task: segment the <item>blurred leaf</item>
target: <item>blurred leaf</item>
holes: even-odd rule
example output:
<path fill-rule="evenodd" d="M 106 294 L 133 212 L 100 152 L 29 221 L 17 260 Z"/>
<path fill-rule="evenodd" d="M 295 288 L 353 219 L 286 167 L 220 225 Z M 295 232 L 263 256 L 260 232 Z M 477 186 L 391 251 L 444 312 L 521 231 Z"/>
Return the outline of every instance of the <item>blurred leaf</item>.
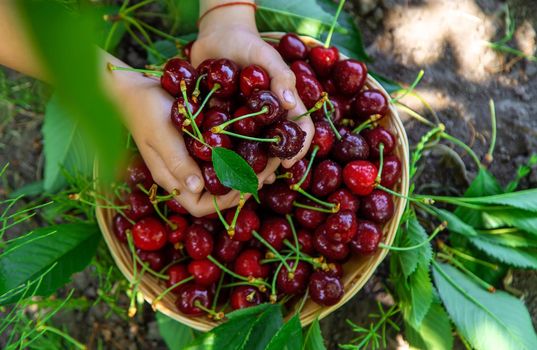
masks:
<path fill-rule="evenodd" d="M 125 22 L 121 20 L 114 21 L 113 18 L 119 13 L 119 7 L 112 5 L 103 5 L 95 8 L 95 23 L 97 39 L 97 44 L 104 49 L 107 42 L 108 41 L 107 51 L 113 53 L 121 41 L 126 32 Z"/>
<path fill-rule="evenodd" d="M 43 131 L 45 163 L 43 188 L 48 192 L 56 192 L 68 183 L 62 173 L 64 171 L 71 173 L 77 173 L 91 177 L 93 157 L 87 146 L 87 142 L 81 134 L 78 127 L 79 123 L 69 118 L 68 115 L 58 101 L 57 97 L 53 96 L 47 106 L 44 119 Z"/>
<path fill-rule="evenodd" d="M 239 155 L 234 151 L 221 147 L 215 147 L 212 151 L 212 160 L 216 174 L 221 183 L 226 186 L 244 193 L 250 193 L 257 197 L 258 180 L 256 174 L 247 162 Z"/>
<path fill-rule="evenodd" d="M 369 74 L 379 82 L 389 94 L 400 90 L 404 87 L 399 83 L 374 72 L 370 71 L 369 70 Z"/>
<path fill-rule="evenodd" d="M 406 321 L 415 328 L 419 328 L 430 307 L 433 300 L 433 287 L 429 275 L 429 264 L 419 264 L 415 271 L 409 276 L 407 284 L 403 281 L 398 281 L 396 288 L 400 301 L 401 307 Z"/>
<path fill-rule="evenodd" d="M 532 154 L 532 155 L 527 162 L 527 163 L 519 167 L 517 171 L 516 178 L 512 181 L 506 186 L 505 192 L 511 192 L 516 190 L 518 186 L 520 181 L 531 173 L 532 168 L 536 165 L 537 165 L 537 154 Z"/>
<path fill-rule="evenodd" d="M 44 182 L 45 181 L 41 180 L 40 181 L 36 181 L 23 186 L 14 191 L 9 194 L 9 198 L 15 198 L 21 196 L 35 196 L 40 195 L 43 193 L 44 189 Z"/>
<path fill-rule="evenodd" d="M 509 208 L 504 209 L 500 210 L 489 211 L 484 214 L 482 214 L 490 220 L 494 219 L 500 222 L 498 226 L 512 226 L 531 234 L 535 237 L 537 237 L 537 213 L 519 209 Z"/>
<path fill-rule="evenodd" d="M 433 267 L 434 280 L 441 298 L 451 318 L 464 338 L 468 340 L 473 347 L 479 350 L 499 349 L 508 350 L 528 350 L 537 349 L 537 336 L 534 331 L 529 313 L 524 304 L 518 299 L 502 291 L 490 293 L 483 289 L 468 277 L 450 265 L 439 263 Z"/>
<path fill-rule="evenodd" d="M 528 237 L 523 231 L 519 231 L 514 233 L 488 234 L 483 233 L 479 237 L 479 239 L 488 242 L 499 245 L 516 248 L 520 247 L 527 248 L 537 248 L 537 237 L 530 236 Z"/>
<path fill-rule="evenodd" d="M 302 329 L 300 321 L 298 315 L 295 315 L 281 327 L 270 341 L 265 350 L 300 350 L 302 345 Z"/>
<path fill-rule="evenodd" d="M 196 23 L 199 16 L 199 1 L 177 0 L 160 0 L 165 6 L 170 19 L 172 21 L 171 26 L 171 32 L 177 34 L 182 34 L 196 32 L 198 29 Z"/>
<path fill-rule="evenodd" d="M 487 240 L 487 237 L 468 237 L 469 240 L 475 247 L 484 252 L 489 256 L 494 258 L 503 263 L 512 266 L 522 268 L 528 268 L 537 269 L 537 250 L 535 249 L 514 248 L 496 244 Z"/>
<path fill-rule="evenodd" d="M 263 312 L 253 321 L 251 326 L 252 328 L 248 336 L 242 344 L 242 349 L 255 350 L 264 350 L 278 331 L 283 325 L 283 319 L 280 306 L 279 305 L 274 308 L 269 308 L 264 312 Z"/>
<path fill-rule="evenodd" d="M 466 236 L 477 236 L 478 234 L 473 227 L 464 222 L 458 217 L 454 214 L 446 210 L 437 208 L 435 207 L 431 207 L 432 210 L 437 213 L 438 217 L 442 220 L 447 222 L 447 229 L 453 232 Z"/>
<path fill-rule="evenodd" d="M 302 349 L 303 350 L 327 350 L 324 344 L 324 340 L 322 336 L 318 318 L 317 317 L 309 327 L 304 339 L 304 343 Z"/>
<path fill-rule="evenodd" d="M 508 206 L 533 212 L 537 212 L 537 188 L 535 189 L 531 189 L 520 191 L 495 195 L 469 198 L 463 197 L 459 198 L 460 201 L 467 203 L 483 205 L 493 205 Z"/>
<path fill-rule="evenodd" d="M 195 337 L 194 330 L 191 328 L 159 312 L 156 313 L 156 318 L 160 334 L 167 346 L 171 350 L 180 350 L 193 341 Z"/>
<path fill-rule="evenodd" d="M 407 277 L 415 271 L 419 263 L 426 265 L 428 264 L 432 257 L 432 250 L 430 242 L 416 249 L 404 251 L 397 251 L 396 253 L 399 258 L 402 271 L 405 277 Z M 416 218 L 414 216 L 408 220 L 408 228 L 404 230 L 405 234 L 401 245 L 403 247 L 408 247 L 420 244 L 428 239 L 428 236 L 425 230 Z"/>
<path fill-rule="evenodd" d="M 174 42 L 167 40 L 160 40 L 154 42 L 153 48 L 158 52 L 164 57 L 168 59 L 173 57 L 179 54 L 179 50 Z M 164 63 L 160 58 L 155 56 L 150 50 L 146 53 L 148 54 L 147 59 L 148 63 L 154 65 L 159 65 Z"/>
<path fill-rule="evenodd" d="M 412 348 L 424 350 L 451 350 L 453 347 L 454 336 L 453 338 L 451 324 L 448 316 L 439 301 L 434 301 L 419 328 L 414 328 L 408 324 L 405 326 L 406 336 Z"/>
<path fill-rule="evenodd" d="M 97 41 L 93 29 L 95 24 L 90 21 L 96 17 L 88 11 L 76 16 L 68 13 L 64 7 L 55 2 L 33 1 L 16 2 L 27 25 L 29 33 L 35 44 L 36 51 L 40 56 L 44 69 L 50 74 L 51 82 L 55 87 L 58 99 L 65 111 L 67 116 L 77 123 L 91 145 L 96 148 L 103 170 L 103 176 L 107 179 L 112 179 L 124 149 L 123 129 L 120 122 L 118 111 L 108 97 L 108 93 L 103 90 L 101 79 L 106 69 L 105 62 L 101 61 L 95 44 Z"/>
<path fill-rule="evenodd" d="M 6 248 L 0 255 L 0 305 L 8 304 L 17 300 L 20 295 L 16 290 L 22 291 L 20 287 L 35 280 L 50 268 L 50 272 L 45 275 L 41 284 L 36 292 L 36 295 L 47 296 L 51 294 L 68 282 L 72 274 L 82 270 L 88 265 L 95 254 L 100 238 L 100 232 L 97 226 L 90 224 L 66 224 L 41 228 L 35 230 L 28 234 L 9 242 Z"/>

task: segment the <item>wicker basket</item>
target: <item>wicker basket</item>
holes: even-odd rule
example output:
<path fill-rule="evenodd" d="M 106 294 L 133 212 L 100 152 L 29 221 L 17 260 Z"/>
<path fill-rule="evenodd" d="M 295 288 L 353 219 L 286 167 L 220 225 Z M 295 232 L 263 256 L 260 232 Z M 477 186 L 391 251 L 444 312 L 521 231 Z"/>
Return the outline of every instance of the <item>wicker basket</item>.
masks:
<path fill-rule="evenodd" d="M 344 275 L 343 279 L 345 294 L 338 304 L 328 307 L 322 307 L 308 299 L 300 314 L 300 319 L 303 326 L 310 324 L 317 317 L 322 318 L 335 311 L 355 295 L 370 278 L 387 253 L 386 249 L 379 249 L 375 254 L 365 257 L 353 256 L 344 266 Z M 115 213 L 112 209 L 97 208 L 96 213 L 97 219 L 105 240 L 117 265 L 126 278 L 131 282 L 133 277 L 132 259 L 128 247 L 116 239 L 112 229 L 112 219 Z M 398 142 L 394 152 L 402 162 L 402 174 L 401 181 L 396 185 L 395 190 L 406 196 L 408 192 L 409 184 L 408 164 L 409 160 L 408 140 L 402 123 L 394 106 L 390 104 L 388 115 L 380 121 L 382 126 L 391 131 L 396 135 Z M 169 293 L 157 304 L 157 310 L 182 323 L 201 331 L 207 331 L 218 325 L 218 323 L 205 317 L 190 317 L 179 312 L 174 304 L 175 298 L 173 294 Z M 399 198 L 394 198 L 395 208 L 395 213 L 392 219 L 383 226 L 384 237 L 383 242 L 388 245 L 392 244 L 407 200 Z M 165 288 L 164 284 L 151 275 L 145 274 L 140 285 L 140 290 L 143 294 L 146 301 L 150 304 Z M 381 91 L 388 95 L 379 83 L 372 77 L 368 75 L 367 86 Z M 307 37 L 301 39 L 310 47 L 322 44 L 317 40 Z M 264 33 L 263 37 L 279 39 L 283 33 Z M 343 54 L 340 59 L 346 58 Z M 289 316 L 294 313 L 290 311 Z"/>

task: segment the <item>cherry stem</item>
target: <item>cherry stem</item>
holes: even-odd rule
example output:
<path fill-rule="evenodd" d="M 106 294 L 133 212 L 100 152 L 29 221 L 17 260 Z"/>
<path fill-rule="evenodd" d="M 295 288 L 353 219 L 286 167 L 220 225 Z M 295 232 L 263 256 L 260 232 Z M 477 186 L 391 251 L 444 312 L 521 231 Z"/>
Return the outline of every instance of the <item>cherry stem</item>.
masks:
<path fill-rule="evenodd" d="M 374 123 L 382 118 L 383 116 L 379 114 L 375 114 L 375 115 L 370 116 L 367 120 L 363 122 L 355 128 L 351 133 L 358 134 L 362 131 L 367 128 L 371 128 L 373 124 Z"/>
<path fill-rule="evenodd" d="M 489 105 L 491 120 L 491 139 L 489 149 L 486 155 L 485 156 L 485 160 L 487 164 L 488 164 L 492 163 L 493 159 L 493 155 L 496 143 L 497 133 L 497 124 L 495 108 L 494 100 L 491 98 L 489 101 Z"/>
<path fill-rule="evenodd" d="M 252 141 L 263 142 L 270 142 L 275 143 L 280 142 L 280 138 L 279 137 L 271 138 L 260 138 L 248 136 L 240 134 L 239 134 L 225 130 L 222 130 L 218 132 L 220 133 L 235 137 Z"/>
<path fill-rule="evenodd" d="M 156 277 L 165 280 L 169 280 L 169 276 L 165 275 L 153 270 L 149 267 L 149 264 L 141 260 L 141 258 L 137 255 L 132 236 L 132 233 L 128 232 L 127 235 L 127 240 L 134 260 L 133 265 L 136 273 L 136 263 L 137 261 L 143 268 L 145 270 Z M 133 281 L 135 278 L 136 274 L 135 272 L 133 275 Z"/>
<path fill-rule="evenodd" d="M 323 105 L 323 109 L 325 113 L 325 117 L 327 120 L 337 139 L 340 140 L 343 138 L 335 126 L 331 117 L 332 114 L 335 109 L 332 102 L 329 100 L 324 104 Z M 331 109 L 330 113 L 329 113 L 326 105 L 327 103 L 330 104 L 331 108 Z"/>
<path fill-rule="evenodd" d="M 417 244 L 412 246 L 402 247 L 398 247 L 386 245 L 382 243 L 379 244 L 379 248 L 380 247 L 384 249 L 396 251 L 408 251 L 416 249 L 421 247 L 432 241 L 439 233 L 446 229 L 447 225 L 447 222 L 443 222 L 439 225 L 435 229 L 428 238 L 428 239 L 421 242 Z"/>
<path fill-rule="evenodd" d="M 194 276 L 190 276 L 178 282 L 166 289 L 162 292 L 155 298 L 151 304 L 152 308 L 155 309 L 159 301 L 166 295 L 173 290 L 178 287 L 189 282 L 194 279 Z"/>
<path fill-rule="evenodd" d="M 107 68 L 111 71 L 123 71 L 136 72 L 151 75 L 156 77 L 160 77 L 164 74 L 163 73 L 162 71 L 151 70 L 145 69 L 140 69 L 128 67 L 123 67 L 117 66 L 109 62 L 107 64 Z"/>
<path fill-rule="evenodd" d="M 380 155 L 379 160 L 379 164 L 377 176 L 375 180 L 375 184 L 380 184 L 382 179 L 382 175 L 384 163 L 384 145 L 385 144 L 381 143 L 379 145 L 379 153 Z"/>
<path fill-rule="evenodd" d="M 326 39 L 324 45 L 325 48 L 328 48 L 330 45 L 331 39 L 340 14 L 342 10 L 345 3 L 345 0 L 340 0 L 337 10 L 332 23 Z"/>
<path fill-rule="evenodd" d="M 227 228 L 227 232 L 230 237 L 232 237 L 235 233 L 235 229 L 237 220 L 240 212 L 245 203 L 244 196 L 244 195 L 241 191 L 239 202 L 236 208 L 232 221 L 231 225 Z"/>
<path fill-rule="evenodd" d="M 300 246 L 295 226 L 293 221 L 291 215 L 287 214 L 286 218 L 290 225 L 293 236 L 293 237 L 295 244 L 296 252 L 300 251 Z M 294 273 L 296 270 L 299 260 L 299 256 L 297 253 L 295 259 L 295 264 L 290 272 Z"/>
<path fill-rule="evenodd" d="M 305 254 L 299 250 L 295 250 L 295 246 L 286 239 L 283 244 L 292 249 L 290 250 L 296 253 L 300 256 L 300 260 L 307 262 L 312 265 L 316 268 L 323 268 L 323 263 L 321 262 L 323 261 L 318 258 L 314 258 L 306 254 Z"/>
<path fill-rule="evenodd" d="M 299 187 L 297 188 L 293 185 L 291 188 L 309 199 L 319 204 L 329 208 L 335 208 L 336 206 L 336 204 L 323 201 L 317 198 L 311 194 L 307 192 L 303 189 Z M 337 212 L 338 210 L 334 211 Z"/>
<path fill-rule="evenodd" d="M 452 256 L 442 253 L 437 253 L 436 256 L 448 262 L 459 269 L 472 279 L 478 284 L 488 291 L 488 292 L 493 293 L 496 291 L 496 288 L 476 275 L 465 267 L 462 263 Z M 437 263 L 433 259 L 433 264 Z"/>
<path fill-rule="evenodd" d="M 431 198 L 424 196 L 421 198 L 412 197 L 408 196 L 405 196 L 397 192 L 383 186 L 379 184 L 375 184 L 375 188 L 379 189 L 399 198 L 402 198 L 412 202 L 414 202 L 418 204 L 425 204 L 430 205 L 434 203 L 434 202 Z"/>
<path fill-rule="evenodd" d="M 219 133 L 223 131 L 226 127 L 238 121 L 245 119 L 263 114 L 268 112 L 268 107 L 264 105 L 260 111 L 247 114 L 243 115 L 227 121 L 217 126 L 212 127 L 210 131 L 214 133 Z"/>
<path fill-rule="evenodd" d="M 404 91 L 403 94 L 393 98 L 391 98 L 390 102 L 395 103 L 397 102 L 404 97 L 409 94 L 414 90 L 421 80 L 424 75 L 424 70 L 420 70 L 420 71 L 411 85 L 407 88 L 405 88 L 398 91 Z"/>
<path fill-rule="evenodd" d="M 282 174 L 276 176 L 276 179 L 288 179 L 292 178 L 292 174 L 290 172 L 286 172 Z"/>
<path fill-rule="evenodd" d="M 487 261 L 484 261 L 473 256 L 467 254 L 445 244 L 442 240 L 438 240 L 437 243 L 438 247 L 444 252 L 449 255 L 455 255 L 461 258 L 472 262 L 489 268 L 493 270 L 498 270 L 499 266 L 495 264 L 493 264 Z"/>
<path fill-rule="evenodd" d="M 459 139 L 443 131 L 439 134 L 440 137 L 452 142 L 465 150 L 472 159 L 473 159 L 477 166 L 479 168 L 484 167 L 483 166 L 479 158 L 471 148 L 462 141 Z"/>
<path fill-rule="evenodd" d="M 203 78 L 204 78 L 208 75 L 207 74 L 203 74 L 199 76 L 196 82 L 195 89 L 193 90 L 192 97 L 194 101 L 194 98 L 197 102 L 197 98 L 200 94 L 200 84 Z"/>
<path fill-rule="evenodd" d="M 153 202 L 157 202 L 158 203 L 166 201 L 172 199 L 180 194 L 180 190 L 174 189 L 171 194 L 165 195 L 155 195 Z M 143 185 L 139 183 L 136 187 L 145 194 L 148 195 L 150 194 L 150 190 L 147 190 Z"/>
<path fill-rule="evenodd" d="M 222 319 L 224 315 L 220 312 L 216 312 L 216 311 L 205 307 L 199 300 L 195 300 L 194 302 L 194 306 L 214 317 L 214 319 L 218 320 Z"/>
<path fill-rule="evenodd" d="M 338 212 L 333 209 L 337 208 L 340 209 L 337 207 L 333 207 L 335 208 L 329 209 L 321 208 L 304 204 L 294 201 L 293 204 L 295 207 L 312 210 L 315 211 L 326 213 L 333 213 Z"/>
<path fill-rule="evenodd" d="M 308 299 L 309 293 L 309 289 L 310 288 L 306 289 L 305 293 L 298 308 L 297 309 L 295 314 L 298 315 L 300 314 L 304 306 L 307 299 Z"/>
<path fill-rule="evenodd" d="M 176 224 L 171 221 L 163 214 L 158 205 L 158 203 L 152 203 L 155 211 L 160 218 L 173 230 L 176 230 L 177 228 L 177 224 Z"/>
<path fill-rule="evenodd" d="M 190 109 L 190 105 L 189 100 L 187 95 L 187 91 L 186 82 L 183 80 L 181 80 L 180 85 L 180 89 L 183 97 L 184 105 L 188 117 L 190 121 L 195 134 L 197 134 L 200 140 L 203 142 L 204 140 L 203 136 L 197 125 Z M 185 131 L 184 127 L 182 131 Z"/>
<path fill-rule="evenodd" d="M 206 96 L 204 100 L 200 106 L 198 110 L 192 117 L 192 119 L 196 119 L 203 109 L 208 101 L 211 97 L 217 90 L 221 88 L 221 85 L 217 83 L 216 83 Z"/>
<path fill-rule="evenodd" d="M 285 258 L 281 256 L 281 254 L 269 243 L 257 232 L 253 229 L 252 233 L 255 238 L 268 248 L 269 251 L 273 253 L 275 257 L 281 261 L 284 264 L 288 271 L 292 271 L 290 267 L 285 260 Z"/>
<path fill-rule="evenodd" d="M 285 266 L 289 272 L 290 271 L 291 271 L 286 263 L 285 259 L 289 258 L 293 253 L 294 252 L 291 252 L 284 258 L 283 259 L 275 271 L 271 285 L 271 295 L 270 299 L 271 303 L 273 303 L 277 301 L 277 296 L 276 283 L 278 275 L 280 272 L 283 266 Z"/>
<path fill-rule="evenodd" d="M 314 104 L 314 106 L 305 112 L 297 116 L 290 118 L 294 121 L 297 121 L 303 117 L 321 109 L 328 100 L 328 94 L 325 92 L 323 92 L 320 99 Z"/>
<path fill-rule="evenodd" d="M 222 274 L 221 273 L 218 284 L 216 289 L 214 299 L 213 297 L 212 309 L 215 310 L 217 305 L 219 296 L 222 288 L 224 277 L 226 275 Z"/>
<path fill-rule="evenodd" d="M 223 216 L 219 208 L 216 198 L 216 196 L 213 196 L 213 202 L 215 209 L 216 212 L 221 222 L 226 230 L 227 232 L 229 229 L 229 225 Z"/>
<path fill-rule="evenodd" d="M 291 186 L 296 186 L 296 188 L 300 188 L 300 186 L 304 183 L 307 178 L 307 177 L 311 170 L 314 160 L 319 149 L 319 145 L 315 145 L 312 151 L 308 165 L 306 170 L 299 182 Z"/>
<path fill-rule="evenodd" d="M 182 262 L 188 259 L 188 257 L 182 257 L 182 258 L 175 260 L 166 265 L 166 266 L 159 271 L 159 273 L 164 274 L 170 267 L 174 265 Z"/>
<path fill-rule="evenodd" d="M 205 142 L 206 141 L 200 139 L 200 138 L 193 134 L 185 128 L 183 126 L 182 130 L 184 133 L 191 137 L 205 146 L 209 148 L 213 148 Z"/>
<path fill-rule="evenodd" d="M 251 285 L 256 286 L 263 285 L 269 288 L 271 287 L 268 283 L 261 279 L 249 278 L 240 275 L 230 270 L 216 259 L 210 255 L 208 255 L 207 258 L 209 260 L 219 267 L 221 270 L 235 278 L 249 283 Z"/>
<path fill-rule="evenodd" d="M 149 4 L 155 2 L 155 0 L 146 0 L 144 1 L 140 1 L 142 2 L 133 5 L 125 9 L 120 9 L 120 13 L 125 14 L 133 11 L 139 8 Z M 125 2 L 128 3 L 128 1 Z"/>

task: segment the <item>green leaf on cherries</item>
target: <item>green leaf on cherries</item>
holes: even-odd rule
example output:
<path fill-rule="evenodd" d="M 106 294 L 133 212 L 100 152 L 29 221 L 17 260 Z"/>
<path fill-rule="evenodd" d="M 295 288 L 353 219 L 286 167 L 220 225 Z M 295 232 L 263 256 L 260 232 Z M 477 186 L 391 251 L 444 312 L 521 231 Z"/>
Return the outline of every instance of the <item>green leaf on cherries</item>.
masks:
<path fill-rule="evenodd" d="M 432 248 L 430 242 L 416 249 L 397 252 L 395 253 L 399 259 L 401 269 L 405 277 L 409 277 L 416 269 L 419 263 L 420 264 L 428 265 L 432 257 Z M 416 217 L 410 217 L 405 233 L 402 239 L 401 246 L 408 247 L 417 245 L 428 239 L 427 233 Z"/>
<path fill-rule="evenodd" d="M 278 350 L 282 349 L 291 350 L 300 350 L 302 345 L 302 329 L 300 321 L 298 315 L 295 315 L 281 327 L 270 341 L 265 350 Z"/>
<path fill-rule="evenodd" d="M 405 324 L 405 333 L 409 342 L 414 348 L 430 350 L 436 349 L 441 350 L 449 350 L 453 348 L 454 336 L 453 338 L 452 329 L 449 317 L 439 301 L 435 300 L 431 306 L 420 327 L 416 328 L 412 327 L 409 323 Z"/>
<path fill-rule="evenodd" d="M 304 343 L 302 349 L 305 350 L 326 350 L 326 349 L 321 331 L 319 323 L 319 319 L 317 317 L 310 326 L 307 331 L 304 339 Z"/>
<path fill-rule="evenodd" d="M 249 193 L 257 198 L 258 192 L 258 179 L 254 171 L 250 166 L 240 155 L 233 151 L 222 147 L 215 147 L 212 151 L 212 160 L 215 171 L 218 178 L 223 185 L 244 193 Z"/>

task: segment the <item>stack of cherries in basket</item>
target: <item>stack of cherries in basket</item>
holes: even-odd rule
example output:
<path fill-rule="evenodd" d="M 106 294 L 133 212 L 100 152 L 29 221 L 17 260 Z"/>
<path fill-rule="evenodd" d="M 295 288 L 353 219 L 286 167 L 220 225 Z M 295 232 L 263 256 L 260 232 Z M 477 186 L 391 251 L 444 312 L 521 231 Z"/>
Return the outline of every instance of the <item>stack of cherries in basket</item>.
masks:
<path fill-rule="evenodd" d="M 308 47 L 295 34 L 287 34 L 277 42 L 271 42 L 296 75 L 296 88 L 314 121 L 315 135 L 307 156 L 288 169 L 278 168 L 276 182 L 263 187 L 259 193 L 260 203 L 252 198 L 234 208 L 199 218 L 191 216 L 171 195 L 158 191 L 149 171 L 139 156 L 135 156 L 127 170 L 127 181 L 131 190 L 114 219 L 114 233 L 135 252 L 139 263 L 146 262 L 145 272 L 161 278 L 168 287 L 164 293 L 174 293 L 178 310 L 187 315 L 205 315 L 218 319 L 228 310 L 243 308 L 266 302 L 301 305 L 303 299 L 309 297 L 319 305 L 328 306 L 338 303 L 344 295 L 343 279 L 346 272 L 343 265 L 352 255 L 366 256 L 375 252 L 383 236 L 382 227 L 394 214 L 394 205 L 390 191 L 401 177 L 401 162 L 393 153 L 397 141 L 394 135 L 376 123 L 388 113 L 388 99 L 382 92 L 366 86 L 367 70 L 365 64 L 353 59 L 340 60 L 338 48 Z M 211 162 L 211 149 L 218 146 L 233 149 L 258 173 L 264 169 L 269 157 L 290 158 L 298 153 L 304 142 L 304 133 L 294 121 L 303 116 L 289 116 L 271 91 L 268 73 L 261 67 L 253 65 L 241 68 L 228 59 L 206 60 L 195 69 L 188 61 L 175 58 L 165 64 L 161 80 L 162 87 L 176 98 L 171 113 L 171 121 L 183 135 L 189 152 L 199 163 L 204 175 L 206 190 L 218 196 L 230 191 L 219 181 Z"/>

